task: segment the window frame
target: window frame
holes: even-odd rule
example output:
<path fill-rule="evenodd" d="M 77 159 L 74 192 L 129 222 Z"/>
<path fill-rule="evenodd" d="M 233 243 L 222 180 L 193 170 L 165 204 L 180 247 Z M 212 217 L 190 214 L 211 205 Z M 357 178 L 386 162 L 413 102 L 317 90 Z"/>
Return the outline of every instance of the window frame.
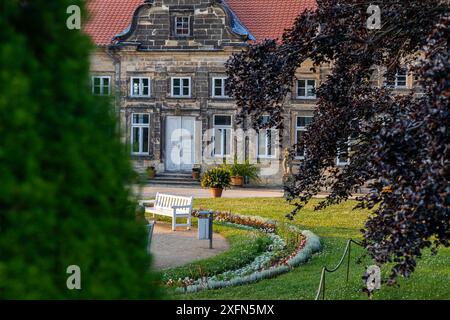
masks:
<path fill-rule="evenodd" d="M 227 79 L 227 77 L 215 76 L 217 77 L 212 77 L 211 84 L 212 91 L 211 93 L 211 97 L 214 98 L 227 99 L 231 98 L 226 94 L 226 88 L 225 83 Z M 222 95 L 216 95 L 216 88 L 215 84 L 216 80 L 221 80 L 222 84 L 221 91 Z"/>
<path fill-rule="evenodd" d="M 404 75 L 405 79 L 404 81 L 405 85 L 399 85 L 399 72 L 396 73 L 395 78 L 395 83 L 394 87 L 397 89 L 404 89 L 408 88 L 408 78 L 409 80 L 408 73 L 408 69 L 405 68 L 404 72 L 406 73 Z M 403 78 L 403 75 L 402 76 Z"/>
<path fill-rule="evenodd" d="M 399 75 L 399 71 L 396 72 L 394 76 L 393 84 L 390 84 L 388 79 L 386 77 L 385 80 L 385 84 L 388 88 L 395 89 L 408 89 L 409 71 L 410 70 L 406 67 L 401 67 L 400 70 L 404 70 L 405 74 L 405 85 L 400 85 L 398 84 L 399 80 L 398 81 Z"/>
<path fill-rule="evenodd" d="M 149 77 L 130 77 L 130 97 L 136 98 L 147 97 L 151 97 L 152 92 L 151 87 L 151 78 Z M 134 85 L 133 81 L 138 79 L 139 81 L 139 94 L 135 95 L 134 92 Z M 148 94 L 146 95 L 143 94 L 144 89 L 143 91 L 144 86 L 143 84 L 143 80 L 148 80 Z"/>
<path fill-rule="evenodd" d="M 308 131 L 307 126 L 308 128 L 308 125 L 304 126 L 299 126 L 298 123 L 298 119 L 301 118 L 311 118 L 311 123 L 313 118 L 314 118 L 313 116 L 309 116 L 297 115 L 295 119 L 295 145 L 297 145 L 298 139 L 298 133 L 301 132 L 306 132 Z M 304 154 L 302 156 L 297 153 L 296 151 L 296 154 L 295 159 L 300 160 L 305 160 L 306 150 L 304 150 Z"/>
<path fill-rule="evenodd" d="M 258 159 L 276 159 L 278 154 L 276 144 L 272 146 L 273 155 L 268 155 L 268 146 L 269 144 L 268 133 L 270 130 L 275 137 L 278 132 L 278 130 L 274 128 L 270 128 L 266 129 L 262 129 L 257 133 L 256 148 L 256 155 Z M 263 155 L 262 156 L 259 152 L 260 142 L 260 134 L 263 132 L 261 131 L 265 131 L 265 154 Z M 268 115 L 264 115 L 261 117 L 269 117 Z"/>
<path fill-rule="evenodd" d="M 150 129 L 151 123 L 151 115 L 152 114 L 148 113 L 136 112 L 138 113 L 132 113 L 131 116 L 131 127 L 130 125 L 131 131 L 130 135 L 131 145 L 131 154 L 137 156 L 148 156 L 150 153 L 150 143 L 151 131 L 150 133 L 151 127 Z M 139 128 L 139 152 L 135 152 L 133 151 L 134 141 L 134 130 L 135 128 Z M 137 115 L 147 115 L 148 117 L 148 124 L 144 124 L 134 123 L 134 117 Z M 147 128 L 148 130 L 148 150 L 147 152 L 143 152 L 143 129 L 144 129 Z"/>
<path fill-rule="evenodd" d="M 232 155 L 233 143 L 233 138 L 232 140 L 233 132 L 233 116 L 228 114 L 214 114 L 213 117 L 213 153 L 213 157 L 218 158 L 222 158 L 229 157 Z M 220 139 L 221 137 L 221 152 L 220 154 L 216 153 L 216 129 L 222 129 L 229 130 L 230 136 L 229 134 L 230 153 L 228 154 L 225 153 L 226 147 L 225 142 L 223 138 L 223 130 Z M 217 116 L 229 117 L 231 121 L 230 120 L 230 125 L 217 125 L 215 124 L 215 120 Z"/>
<path fill-rule="evenodd" d="M 174 26 L 173 33 L 175 37 L 190 37 L 192 32 L 191 29 L 191 16 L 185 15 L 175 15 L 174 18 Z M 177 19 L 187 19 L 187 28 L 188 33 L 187 34 L 181 33 L 183 34 L 180 34 L 176 31 L 178 30 L 177 25 L 178 24 Z M 184 29 L 184 25 L 186 22 L 184 21 L 180 22 L 183 24 L 182 29 Z"/>
<path fill-rule="evenodd" d="M 296 99 L 300 100 L 301 99 L 312 100 L 317 99 L 317 96 L 315 92 L 314 95 L 310 96 L 308 94 L 308 81 L 314 81 L 314 92 L 317 88 L 317 80 L 312 78 L 306 78 L 302 79 L 297 79 L 296 82 Z M 305 95 L 303 96 L 299 95 L 300 84 L 299 82 L 301 81 L 305 81 Z"/>
<path fill-rule="evenodd" d="M 351 147 L 351 143 L 350 138 L 347 143 L 348 147 L 347 148 L 347 155 L 348 153 L 347 161 L 340 162 L 340 151 L 338 148 L 337 152 L 336 161 L 336 166 L 340 167 L 344 167 L 350 164 L 350 159 Z"/>
<path fill-rule="evenodd" d="M 92 87 L 92 94 L 96 96 L 110 96 L 111 94 L 112 85 L 111 83 L 112 77 L 110 76 L 97 76 L 93 75 L 92 77 L 91 75 Z M 100 93 L 98 94 L 95 93 L 95 79 L 100 79 Z M 108 79 L 108 92 L 106 95 L 103 90 L 105 86 L 104 85 L 104 80 L 107 79 Z"/>
<path fill-rule="evenodd" d="M 170 83 L 171 91 L 171 97 L 174 98 L 192 98 L 192 78 L 190 77 L 171 77 Z M 175 95 L 174 92 L 174 80 L 175 80 L 178 79 L 180 80 L 180 95 Z M 189 80 L 189 95 L 182 95 L 184 87 L 183 84 L 183 80 L 187 80 L 185 79 Z"/>

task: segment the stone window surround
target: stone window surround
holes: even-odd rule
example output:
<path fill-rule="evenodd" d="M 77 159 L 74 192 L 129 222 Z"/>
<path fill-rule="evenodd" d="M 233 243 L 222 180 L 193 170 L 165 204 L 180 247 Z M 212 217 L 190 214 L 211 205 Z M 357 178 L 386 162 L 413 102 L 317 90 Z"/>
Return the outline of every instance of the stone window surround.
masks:
<path fill-rule="evenodd" d="M 278 154 L 277 150 L 278 150 L 280 146 L 278 145 L 272 146 L 272 155 L 268 155 L 267 152 L 268 141 L 267 140 L 267 133 L 269 130 L 274 134 L 276 135 L 280 132 L 276 129 L 272 128 L 267 128 L 269 129 L 264 129 L 259 132 L 256 136 L 256 153 L 257 159 L 262 159 L 260 160 L 269 159 L 276 159 Z M 266 153 L 265 155 L 259 154 L 259 140 L 260 134 L 264 133 L 262 132 L 266 133 L 265 142 L 266 140 Z M 268 115 L 263 115 L 263 117 L 268 117 Z M 276 139 L 279 137 L 275 137 Z"/>
<path fill-rule="evenodd" d="M 313 116 L 311 114 L 310 116 L 302 114 L 297 114 L 295 117 L 295 144 L 297 144 L 298 140 L 298 133 L 301 132 L 305 132 L 307 131 L 307 127 L 305 126 L 299 126 L 298 123 L 298 119 L 301 118 L 313 118 Z M 304 160 L 305 156 L 303 155 L 299 155 L 297 154 L 295 158 L 297 160 Z"/>
<path fill-rule="evenodd" d="M 224 151 L 224 147 L 223 140 L 221 144 L 222 150 L 221 154 L 216 154 L 216 151 L 214 146 L 213 153 L 213 157 L 218 158 L 223 158 L 230 157 L 232 153 L 233 147 L 233 115 L 228 114 L 224 113 L 215 113 L 212 118 L 212 130 L 213 128 L 212 137 L 214 145 L 215 143 L 216 136 L 215 135 L 216 129 L 226 129 L 230 131 L 229 134 L 229 141 L 230 145 L 229 150 L 230 150 L 230 154 L 225 154 Z M 216 116 L 223 116 L 230 117 L 231 119 L 231 123 L 229 126 L 225 125 L 215 125 L 215 120 Z"/>
<path fill-rule="evenodd" d="M 340 151 L 339 149 L 337 150 L 336 165 L 342 167 L 348 165 L 350 162 L 350 158 L 348 157 L 346 161 L 340 161 Z M 351 149 L 351 141 L 349 137 L 348 141 L 347 146 L 348 144 L 347 153 L 349 156 Z"/>
<path fill-rule="evenodd" d="M 130 92 L 129 97 L 132 98 L 147 98 L 152 97 L 153 92 L 152 88 L 152 84 L 153 82 L 151 77 L 141 76 L 132 76 L 128 79 L 130 79 L 129 84 L 130 88 Z M 133 80 L 135 80 L 136 79 L 141 79 L 139 80 L 146 79 L 148 79 L 148 94 L 146 95 L 134 95 L 133 92 Z M 142 82 L 140 81 L 140 87 L 139 91 L 141 91 L 142 90 L 141 85 L 142 87 Z"/>
<path fill-rule="evenodd" d="M 169 79 L 169 98 L 176 99 L 194 99 L 193 91 L 194 85 L 193 81 L 193 77 L 189 75 L 177 75 L 175 76 L 171 76 Z M 174 79 L 181 79 L 181 80 L 185 79 L 189 79 L 189 95 L 174 95 L 174 88 L 173 84 Z M 182 91 L 183 87 L 182 85 L 180 90 Z"/>
<path fill-rule="evenodd" d="M 410 76 L 409 73 L 409 68 L 404 66 L 399 68 L 402 70 L 400 71 L 404 71 L 405 75 L 400 75 L 398 71 L 395 73 L 392 83 L 393 84 L 389 84 L 388 82 L 388 79 L 385 78 L 384 80 L 385 86 L 395 89 L 408 89 L 409 85 Z M 404 78 L 405 85 L 399 85 L 399 79 L 400 77 L 404 77 L 405 79 Z M 403 81 L 404 80 L 400 81 L 403 82 Z"/>
<path fill-rule="evenodd" d="M 148 156 L 150 155 L 151 143 L 151 123 L 152 117 L 150 113 L 146 112 L 131 112 L 130 115 L 129 119 L 130 123 L 130 139 L 131 155 L 134 156 Z M 148 148 L 147 146 L 148 151 L 146 152 L 142 152 L 141 150 L 138 152 L 133 152 L 134 129 L 139 127 L 139 136 L 140 134 L 139 143 L 139 148 L 141 149 L 143 141 L 142 134 L 144 128 L 148 128 Z M 138 123 L 134 123 L 134 116 L 137 115 L 144 115 L 148 116 L 148 123 L 144 123 L 142 124 Z"/>
<path fill-rule="evenodd" d="M 215 89 L 216 89 L 215 85 L 215 81 L 220 79 L 221 80 L 226 80 L 227 78 L 226 76 L 222 75 L 213 75 L 211 78 L 210 84 L 211 92 L 211 98 L 221 100 L 228 100 L 232 99 L 230 96 L 226 95 L 225 88 L 225 86 L 222 88 L 222 92 L 224 94 L 219 96 L 215 94 Z M 223 84 L 224 86 L 226 84 L 224 82 Z"/>
<path fill-rule="evenodd" d="M 307 89 L 308 89 L 308 85 L 307 82 L 310 81 L 314 81 L 314 88 L 316 91 L 318 82 L 317 79 L 310 77 L 311 78 L 302 77 L 300 78 L 296 78 L 295 81 L 295 92 L 294 96 L 296 100 L 313 100 L 317 99 L 317 97 L 315 93 L 313 96 L 308 96 Z M 305 96 L 300 96 L 299 93 L 299 81 L 305 81 Z"/>
<path fill-rule="evenodd" d="M 108 75 L 92 75 L 91 77 L 92 89 L 92 93 L 93 95 L 102 96 L 109 96 L 111 95 L 112 83 L 112 76 Z M 95 79 L 100 79 L 100 92 L 101 90 L 100 94 L 95 94 L 95 85 L 94 83 Z M 106 95 L 103 91 L 104 85 L 104 80 L 107 79 L 108 79 L 108 92 Z"/>
<path fill-rule="evenodd" d="M 193 39 L 194 27 L 194 18 L 195 16 L 193 7 L 185 7 L 187 8 L 180 7 L 174 8 L 170 8 L 170 35 L 169 39 L 172 40 L 189 40 Z M 176 18 L 179 17 L 188 17 L 189 19 L 189 35 L 180 35 L 176 34 Z"/>

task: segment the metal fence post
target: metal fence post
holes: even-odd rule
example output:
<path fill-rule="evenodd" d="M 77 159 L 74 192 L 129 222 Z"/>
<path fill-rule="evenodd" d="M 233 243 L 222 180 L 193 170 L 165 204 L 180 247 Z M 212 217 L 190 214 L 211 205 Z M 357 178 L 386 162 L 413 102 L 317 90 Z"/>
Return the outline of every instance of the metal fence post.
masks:
<path fill-rule="evenodd" d="M 322 285 L 322 300 L 325 300 L 325 279 L 326 277 L 324 272 L 324 275 Z"/>
<path fill-rule="evenodd" d="M 213 211 L 210 211 L 209 218 L 209 241 L 210 239 L 209 245 L 209 249 L 213 249 L 213 215 L 214 215 Z"/>
<path fill-rule="evenodd" d="M 350 267 L 351 253 L 351 240 L 349 243 L 348 254 L 347 271 L 346 278 L 346 282 L 350 281 L 349 280 Z"/>

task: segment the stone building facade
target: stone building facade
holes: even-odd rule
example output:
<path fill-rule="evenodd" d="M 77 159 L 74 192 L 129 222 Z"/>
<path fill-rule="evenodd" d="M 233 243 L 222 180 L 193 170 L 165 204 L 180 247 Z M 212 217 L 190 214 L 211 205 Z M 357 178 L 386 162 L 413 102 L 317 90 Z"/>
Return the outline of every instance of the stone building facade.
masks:
<path fill-rule="evenodd" d="M 236 156 L 241 161 L 247 159 L 261 167 L 261 183 L 265 185 L 281 185 L 284 173 L 283 162 L 285 148 L 294 146 L 301 137 L 311 119 L 316 104 L 314 89 L 327 75 L 329 66 L 323 66 L 312 72 L 310 63 L 306 63 L 297 71 L 295 85 L 290 96 L 286 97 L 285 127 L 283 145 L 279 145 L 276 130 L 266 130 L 258 133 L 235 124 L 236 106 L 233 100 L 226 96 L 224 88 L 226 62 L 232 54 L 246 49 L 248 42 L 255 39 L 224 0 L 155 0 L 142 2 L 135 10 L 129 27 L 123 32 L 115 36 L 111 44 L 99 47 L 92 56 L 92 86 L 94 94 L 114 96 L 124 141 L 129 147 L 132 160 L 138 171 L 153 165 L 158 172 L 190 172 L 194 166 L 207 167 L 227 162 L 231 163 Z M 302 153 L 299 149 L 296 161 L 301 161 Z M 339 159 L 340 163 L 344 164 L 346 160 Z"/>

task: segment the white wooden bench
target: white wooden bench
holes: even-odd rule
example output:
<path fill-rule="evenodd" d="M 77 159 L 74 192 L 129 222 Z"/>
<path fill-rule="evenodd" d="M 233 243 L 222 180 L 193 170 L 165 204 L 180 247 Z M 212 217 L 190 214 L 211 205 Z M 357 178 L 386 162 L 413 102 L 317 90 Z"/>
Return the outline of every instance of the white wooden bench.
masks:
<path fill-rule="evenodd" d="M 175 232 L 177 227 L 186 227 L 189 231 L 191 227 L 191 218 L 193 202 L 193 197 L 186 197 L 171 195 L 157 193 L 155 200 L 145 201 L 140 201 L 139 205 L 145 207 L 145 212 L 150 214 L 157 215 L 167 216 L 172 218 L 172 230 Z M 177 224 L 177 218 L 187 218 L 187 224 Z M 153 204 L 153 207 L 145 206 L 147 204 Z"/>

